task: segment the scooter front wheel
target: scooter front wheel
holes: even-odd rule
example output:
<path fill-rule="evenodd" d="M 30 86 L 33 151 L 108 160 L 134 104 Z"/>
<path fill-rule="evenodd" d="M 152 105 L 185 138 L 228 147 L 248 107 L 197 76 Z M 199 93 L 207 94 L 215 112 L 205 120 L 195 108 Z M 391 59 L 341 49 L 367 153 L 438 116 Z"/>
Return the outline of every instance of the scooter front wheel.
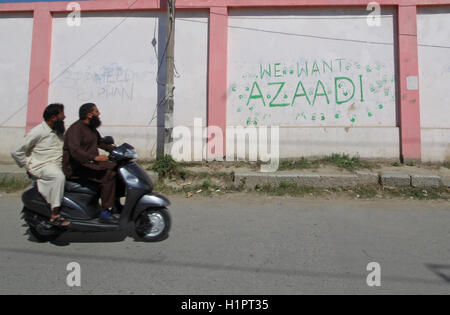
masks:
<path fill-rule="evenodd" d="M 167 208 L 162 208 L 158 209 L 148 209 L 142 212 L 138 218 L 135 223 L 136 229 L 136 233 L 141 240 L 147 242 L 156 242 L 164 240 L 168 238 L 169 233 L 171 225 L 171 218 Z"/>

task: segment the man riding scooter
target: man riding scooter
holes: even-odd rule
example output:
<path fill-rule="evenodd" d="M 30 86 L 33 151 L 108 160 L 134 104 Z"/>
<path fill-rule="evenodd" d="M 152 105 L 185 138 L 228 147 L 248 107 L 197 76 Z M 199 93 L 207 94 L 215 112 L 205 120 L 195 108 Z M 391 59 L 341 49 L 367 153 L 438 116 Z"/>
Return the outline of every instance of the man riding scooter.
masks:
<path fill-rule="evenodd" d="M 79 120 L 72 125 L 66 132 L 63 151 L 63 170 L 68 180 L 80 179 L 94 182 L 99 184 L 102 206 L 102 210 L 99 221 L 102 223 L 107 223 L 116 224 L 118 220 L 112 215 L 112 210 L 115 204 L 119 204 L 116 198 L 116 163 L 109 161 L 108 156 L 99 154 L 99 148 L 104 150 L 110 152 L 114 149 L 113 145 L 106 144 L 97 129 L 101 125 L 100 114 L 96 105 L 92 103 L 88 103 L 81 106 L 79 110 Z"/>
<path fill-rule="evenodd" d="M 16 150 L 11 155 L 19 167 L 25 167 L 28 175 L 32 178 L 37 180 L 37 187 L 40 193 L 51 206 L 52 212 L 50 223 L 56 226 L 62 227 L 66 227 L 70 225 L 68 221 L 60 215 L 60 209 L 63 196 L 66 179 L 62 171 L 63 141 L 63 137 L 65 129 L 64 122 L 65 117 L 64 112 L 64 105 L 60 104 L 50 104 L 45 110 L 43 115 L 44 121 L 29 132 Z"/>
<path fill-rule="evenodd" d="M 64 225 L 57 226 L 50 224 L 52 210 L 39 192 L 36 183 L 26 189 L 22 195 L 23 207 L 22 216 L 29 228 L 29 232 L 40 241 L 53 241 L 65 232 L 102 232 L 124 230 L 128 230 L 130 223 L 134 224 L 134 237 L 145 242 L 154 242 L 166 239 L 171 228 L 171 217 L 167 208 L 170 204 L 169 200 L 163 196 L 153 192 L 153 184 L 145 169 L 136 160 L 138 155 L 134 147 L 126 143 L 116 147 L 112 137 L 102 138 L 96 129 L 100 124 L 98 108 L 93 104 L 86 104 L 80 108 L 80 120 L 71 126 L 67 132 L 63 153 L 63 168 L 67 177 L 60 213 L 71 222 L 67 229 Z M 116 201 L 120 216 L 120 220 L 115 219 L 111 214 L 111 209 Z M 127 195 L 123 207 L 115 198 Z M 109 151 L 109 156 L 99 155 L 99 148 Z M 115 192 L 116 186 L 120 187 L 119 193 Z M 99 204 L 99 198 L 102 198 L 102 205 Z"/>

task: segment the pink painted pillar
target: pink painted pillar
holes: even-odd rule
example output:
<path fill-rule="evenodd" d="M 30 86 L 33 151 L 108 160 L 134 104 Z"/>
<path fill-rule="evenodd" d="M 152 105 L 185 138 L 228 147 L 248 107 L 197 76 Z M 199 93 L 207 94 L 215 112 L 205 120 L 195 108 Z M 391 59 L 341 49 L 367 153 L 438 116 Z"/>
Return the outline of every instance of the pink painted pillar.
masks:
<path fill-rule="evenodd" d="M 32 47 L 29 81 L 27 120 L 26 126 L 27 132 L 43 120 L 42 114 L 48 103 L 48 96 L 50 76 L 51 36 L 52 38 L 52 14 L 48 10 L 36 8 L 34 12 L 34 19 L 32 39 Z"/>
<path fill-rule="evenodd" d="M 398 10 L 399 38 L 399 57 L 400 95 L 400 123 L 401 145 L 401 156 L 403 160 L 421 160 L 421 136 L 420 113 L 419 80 L 418 52 L 417 31 L 417 6 L 404 6 L 400 5 Z"/>
<path fill-rule="evenodd" d="M 209 62 L 208 103 L 208 126 L 216 126 L 222 129 L 223 133 L 223 152 L 217 146 L 213 152 L 215 157 L 218 159 L 225 157 L 226 147 L 226 143 L 227 89 L 227 64 L 228 42 L 228 7 L 211 7 L 210 11 L 209 30 Z"/>

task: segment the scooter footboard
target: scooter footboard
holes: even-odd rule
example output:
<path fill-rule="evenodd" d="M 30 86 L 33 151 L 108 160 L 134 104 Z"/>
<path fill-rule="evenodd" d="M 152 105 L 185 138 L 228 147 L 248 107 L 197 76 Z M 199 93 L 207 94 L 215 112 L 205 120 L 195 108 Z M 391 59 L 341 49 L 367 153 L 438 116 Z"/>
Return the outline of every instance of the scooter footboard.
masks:
<path fill-rule="evenodd" d="M 135 221 L 144 210 L 148 209 L 152 209 L 165 208 L 169 206 L 170 206 L 170 201 L 165 197 L 161 195 L 157 194 L 147 194 L 142 197 L 138 202 L 135 208 L 135 210 L 133 214 L 133 221 Z"/>

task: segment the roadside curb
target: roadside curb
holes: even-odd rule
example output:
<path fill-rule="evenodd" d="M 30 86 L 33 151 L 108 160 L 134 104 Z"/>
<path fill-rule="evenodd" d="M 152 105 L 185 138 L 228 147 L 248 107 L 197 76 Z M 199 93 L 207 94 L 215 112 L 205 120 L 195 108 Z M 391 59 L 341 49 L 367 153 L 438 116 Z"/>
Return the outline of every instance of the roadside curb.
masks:
<path fill-rule="evenodd" d="M 433 175 L 412 175 L 404 173 L 382 172 L 380 174 L 369 172 L 358 171 L 353 174 L 295 174 L 291 175 L 285 174 L 250 173 L 246 172 L 235 174 L 235 185 L 243 185 L 248 189 L 255 189 L 255 187 L 263 187 L 267 185 L 278 186 L 282 183 L 295 184 L 299 186 L 307 186 L 317 188 L 348 187 L 353 187 L 371 185 L 377 185 L 395 187 L 450 187 L 450 178 Z"/>
<path fill-rule="evenodd" d="M 450 187 L 450 176 L 444 176 L 446 177 L 441 177 L 441 186 L 448 187 Z"/>
<path fill-rule="evenodd" d="M 411 185 L 414 187 L 440 187 L 442 182 L 442 186 L 444 186 L 441 177 L 433 175 L 415 175 L 411 176 Z"/>
<path fill-rule="evenodd" d="M 327 188 L 340 187 L 374 186 L 405 187 L 433 187 L 437 188 L 442 187 L 450 187 L 450 176 L 424 175 L 413 175 L 397 172 L 384 172 L 376 173 L 368 171 L 357 171 L 353 174 L 317 174 L 313 173 L 295 174 L 264 173 L 252 172 L 236 172 L 234 176 L 234 185 L 241 186 L 252 190 L 258 187 L 262 188 L 267 185 L 274 187 L 278 187 L 281 183 L 293 184 L 302 187 Z M 0 173 L 0 181 L 30 181 L 26 173 L 13 171 L 9 172 L 4 171 Z M 161 182 L 157 173 L 152 171 L 147 171 L 147 173 L 155 185 Z"/>
<path fill-rule="evenodd" d="M 383 186 L 400 187 L 408 187 L 412 186 L 412 180 L 410 175 L 409 174 L 393 172 L 382 172 L 380 176 L 380 181 Z"/>

